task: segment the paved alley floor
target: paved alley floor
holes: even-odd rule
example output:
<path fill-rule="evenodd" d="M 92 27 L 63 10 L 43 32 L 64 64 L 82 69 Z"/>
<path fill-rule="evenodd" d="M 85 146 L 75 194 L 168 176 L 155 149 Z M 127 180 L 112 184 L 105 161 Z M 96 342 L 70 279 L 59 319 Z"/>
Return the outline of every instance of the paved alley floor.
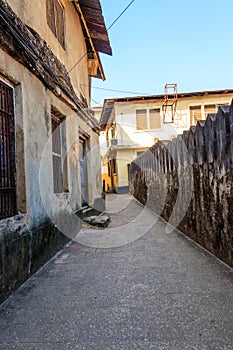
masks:
<path fill-rule="evenodd" d="M 103 230 L 82 229 L 75 242 L 70 243 L 0 306 L 0 349 L 9 350 L 17 349 L 56 350 L 175 350 L 191 349 L 204 350 L 233 350 L 233 270 L 228 267 L 177 231 L 166 233 L 166 224 L 152 213 L 145 212 L 142 206 L 127 195 L 109 195 L 107 210 L 111 215 L 112 220 L 109 227 Z M 87 246 L 79 244 L 86 240 L 91 245 Z M 107 248 L 103 248 L 105 235 L 107 242 Z M 126 244 L 125 235 L 130 243 Z"/>

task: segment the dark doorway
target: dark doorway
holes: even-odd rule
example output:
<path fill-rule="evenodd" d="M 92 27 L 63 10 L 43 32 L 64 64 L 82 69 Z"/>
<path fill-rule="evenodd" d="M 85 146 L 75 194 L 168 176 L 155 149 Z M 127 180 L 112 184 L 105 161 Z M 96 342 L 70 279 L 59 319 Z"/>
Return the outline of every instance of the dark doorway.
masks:
<path fill-rule="evenodd" d="M 81 196 L 82 206 L 84 206 L 88 204 L 88 183 L 87 164 L 87 159 L 86 154 L 87 146 L 87 142 L 85 139 L 81 138 L 79 140 L 79 144 L 80 164 L 80 180 L 81 192 Z"/>

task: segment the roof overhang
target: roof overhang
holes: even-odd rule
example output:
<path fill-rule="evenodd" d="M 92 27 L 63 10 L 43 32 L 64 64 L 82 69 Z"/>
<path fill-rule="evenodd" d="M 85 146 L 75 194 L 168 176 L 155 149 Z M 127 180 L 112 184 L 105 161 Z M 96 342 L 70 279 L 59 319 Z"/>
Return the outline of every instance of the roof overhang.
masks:
<path fill-rule="evenodd" d="M 111 117 L 110 119 L 114 106 L 114 101 L 112 100 L 105 100 L 104 103 L 100 119 L 99 125 L 101 130 L 105 130 L 107 125 L 110 124 L 111 124 Z"/>
<path fill-rule="evenodd" d="M 82 26 L 86 42 L 88 54 L 88 65 L 89 75 L 93 77 L 99 78 L 105 81 L 105 77 L 99 54 L 99 52 L 106 53 L 104 54 L 112 55 L 112 50 L 111 48 L 107 30 L 105 24 L 103 15 L 101 5 L 99 0 L 69 0 L 72 1 L 80 17 Z"/>
<path fill-rule="evenodd" d="M 166 95 L 169 98 L 174 98 L 174 95 L 170 95 L 160 94 L 158 95 L 153 95 L 135 96 L 123 97 L 108 99 L 104 100 L 106 104 L 108 101 L 119 102 L 130 102 L 158 100 L 164 99 Z M 201 91 L 177 93 L 177 97 L 179 98 L 198 97 L 207 96 L 224 95 L 233 94 L 233 89 L 225 89 L 223 90 L 213 90 Z"/>

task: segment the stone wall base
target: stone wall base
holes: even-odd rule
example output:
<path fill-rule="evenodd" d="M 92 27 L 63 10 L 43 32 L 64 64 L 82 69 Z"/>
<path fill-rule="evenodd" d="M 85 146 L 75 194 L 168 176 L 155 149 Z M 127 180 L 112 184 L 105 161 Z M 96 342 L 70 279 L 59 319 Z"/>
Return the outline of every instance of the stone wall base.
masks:
<path fill-rule="evenodd" d="M 31 231 L 14 230 L 14 233 L 10 227 L 5 226 L 4 233 L 1 229 L 0 238 L 0 303 L 2 302 L 15 290 L 63 247 L 70 239 L 65 236 L 61 233 L 58 230 L 50 221 Z"/>
<path fill-rule="evenodd" d="M 171 219 L 176 227 L 233 268 L 233 100 L 231 106 L 220 106 L 217 114 L 209 114 L 205 121 L 198 121 L 196 126 L 169 141 L 158 142 L 131 164 L 129 171 L 130 179 L 130 191 L 139 201 L 160 215 L 167 221 Z"/>

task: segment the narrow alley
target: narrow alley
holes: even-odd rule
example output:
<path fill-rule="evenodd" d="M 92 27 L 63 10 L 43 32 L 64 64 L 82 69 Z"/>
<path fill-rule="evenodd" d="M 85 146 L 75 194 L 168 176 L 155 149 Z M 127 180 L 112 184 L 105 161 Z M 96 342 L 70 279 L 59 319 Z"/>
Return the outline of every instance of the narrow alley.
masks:
<path fill-rule="evenodd" d="M 5 350 L 36 350 L 108 350 L 177 350 L 231 350 L 233 342 L 232 288 L 233 284 L 233 270 L 178 231 L 166 233 L 166 223 L 151 213 L 151 226 L 146 230 L 148 220 L 140 225 L 134 225 L 143 210 L 142 206 L 128 195 L 112 195 L 107 196 L 107 211 L 111 217 L 111 222 L 108 228 L 101 230 L 83 228 L 80 237 L 100 232 L 102 237 L 114 228 L 115 235 L 124 231 L 126 226 L 139 231 L 144 227 L 146 232 L 133 232 L 135 240 L 128 244 L 121 244 L 120 239 L 117 246 L 106 249 L 81 245 L 78 241 L 70 243 L 4 302 L 0 309 L 0 349 Z"/>

